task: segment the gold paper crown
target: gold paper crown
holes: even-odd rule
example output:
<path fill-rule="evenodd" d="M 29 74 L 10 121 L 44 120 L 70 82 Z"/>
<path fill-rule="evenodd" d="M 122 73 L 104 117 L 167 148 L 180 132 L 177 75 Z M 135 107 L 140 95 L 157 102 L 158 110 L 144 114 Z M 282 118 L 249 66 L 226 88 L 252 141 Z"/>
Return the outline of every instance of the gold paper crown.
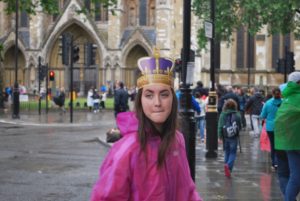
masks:
<path fill-rule="evenodd" d="M 155 48 L 154 51 L 154 57 L 143 57 L 138 60 L 138 66 L 141 71 L 142 75 L 138 78 L 137 83 L 137 87 L 140 88 L 144 87 L 145 85 L 158 84 L 163 84 L 172 87 L 174 86 L 173 72 L 172 72 L 174 65 L 173 66 L 173 61 L 171 59 L 167 58 L 160 57 L 159 51 Z"/>

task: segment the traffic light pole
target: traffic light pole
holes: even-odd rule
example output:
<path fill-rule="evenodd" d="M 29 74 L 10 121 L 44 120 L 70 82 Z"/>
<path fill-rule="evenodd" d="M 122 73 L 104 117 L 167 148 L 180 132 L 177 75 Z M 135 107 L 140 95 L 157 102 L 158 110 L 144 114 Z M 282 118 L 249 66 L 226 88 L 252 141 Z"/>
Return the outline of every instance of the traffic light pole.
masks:
<path fill-rule="evenodd" d="M 287 63 L 288 55 L 288 48 L 289 47 L 285 46 L 285 52 L 284 67 L 284 83 L 288 82 L 287 81 L 287 77 L 288 71 L 287 73 L 288 64 L 287 66 L 288 61 Z"/>
<path fill-rule="evenodd" d="M 49 83 L 49 78 L 48 69 L 48 65 L 47 63 L 45 67 L 46 75 L 46 114 L 48 114 L 48 100 L 49 86 L 48 87 Z"/>
<path fill-rule="evenodd" d="M 73 71 L 74 59 L 73 61 L 74 54 L 73 49 L 74 47 L 73 36 L 71 36 L 70 49 L 71 49 L 70 54 L 71 54 L 70 57 L 70 94 L 69 92 L 70 96 L 70 106 L 69 104 L 70 110 L 70 123 L 73 123 Z"/>
<path fill-rule="evenodd" d="M 20 93 L 19 95 L 18 75 L 18 38 L 19 14 L 19 0 L 16 0 L 16 11 L 15 18 L 16 16 L 15 22 L 16 20 L 15 29 L 15 81 L 13 89 L 13 111 L 12 118 L 14 119 L 18 119 L 20 118 L 19 113 L 20 102 L 19 97 Z"/>
<path fill-rule="evenodd" d="M 39 76 L 38 89 L 39 99 L 38 106 L 38 110 L 40 116 L 41 114 L 41 97 L 42 99 L 41 92 L 41 81 L 42 83 L 41 77 L 41 73 L 42 69 L 41 64 L 41 58 L 39 55 L 38 60 L 38 70 L 39 74 L 38 78 Z"/>

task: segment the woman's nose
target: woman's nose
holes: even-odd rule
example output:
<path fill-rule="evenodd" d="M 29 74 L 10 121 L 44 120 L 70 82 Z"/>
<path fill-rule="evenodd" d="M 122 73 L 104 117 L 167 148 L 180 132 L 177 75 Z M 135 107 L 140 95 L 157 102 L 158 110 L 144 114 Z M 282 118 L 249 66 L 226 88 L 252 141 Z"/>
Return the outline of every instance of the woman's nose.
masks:
<path fill-rule="evenodd" d="M 160 106 L 161 105 L 161 101 L 159 96 L 157 94 L 154 98 L 154 105 L 156 106 Z"/>

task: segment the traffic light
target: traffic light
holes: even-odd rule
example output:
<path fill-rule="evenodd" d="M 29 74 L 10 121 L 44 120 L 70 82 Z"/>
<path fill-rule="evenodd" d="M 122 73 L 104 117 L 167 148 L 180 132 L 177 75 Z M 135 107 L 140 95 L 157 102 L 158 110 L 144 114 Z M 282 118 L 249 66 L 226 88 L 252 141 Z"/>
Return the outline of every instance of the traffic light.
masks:
<path fill-rule="evenodd" d="M 179 58 L 175 60 L 175 72 L 181 72 L 182 66 L 182 60 Z"/>
<path fill-rule="evenodd" d="M 74 63 L 78 62 L 80 57 L 79 56 L 80 49 L 79 48 L 76 44 L 75 47 L 74 45 L 72 52 L 73 50 L 73 56 L 72 60 L 73 58 L 73 63 Z"/>
<path fill-rule="evenodd" d="M 61 50 L 60 55 L 61 53 L 62 59 L 62 64 L 67 65 L 69 65 L 69 48 L 70 50 L 69 45 L 70 47 L 68 40 L 69 40 L 66 34 L 62 34 L 59 38 L 60 40 L 60 44 L 59 46 Z"/>
<path fill-rule="evenodd" d="M 289 52 L 289 50 L 286 54 L 286 62 L 287 72 L 288 74 L 294 71 L 295 71 L 295 65 L 294 54 L 293 52 Z"/>
<path fill-rule="evenodd" d="M 277 63 L 276 61 L 277 65 L 276 72 L 279 73 L 284 73 L 285 71 L 285 59 L 277 59 Z"/>
<path fill-rule="evenodd" d="M 55 72 L 53 70 L 49 72 L 49 79 L 50 81 L 54 81 L 55 79 Z"/>
<path fill-rule="evenodd" d="M 85 63 L 87 66 L 94 65 L 95 65 L 96 61 L 96 51 L 97 47 L 96 44 L 88 43 L 85 46 Z"/>
<path fill-rule="evenodd" d="M 45 72 L 47 71 L 46 66 L 42 65 L 41 66 L 39 69 L 39 73 L 38 71 L 39 75 L 38 74 L 39 78 L 39 81 L 45 80 L 44 79 L 47 73 Z"/>

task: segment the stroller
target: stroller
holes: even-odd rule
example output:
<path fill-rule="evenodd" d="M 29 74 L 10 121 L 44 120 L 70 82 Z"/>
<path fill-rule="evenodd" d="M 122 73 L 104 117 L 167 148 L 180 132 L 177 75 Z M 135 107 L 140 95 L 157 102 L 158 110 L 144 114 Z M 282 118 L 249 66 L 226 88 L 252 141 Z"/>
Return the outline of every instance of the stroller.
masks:
<path fill-rule="evenodd" d="M 58 106 L 60 107 L 63 112 L 66 112 L 65 107 L 64 109 L 65 95 L 62 91 L 60 94 L 60 95 L 53 98 L 53 102 Z"/>

